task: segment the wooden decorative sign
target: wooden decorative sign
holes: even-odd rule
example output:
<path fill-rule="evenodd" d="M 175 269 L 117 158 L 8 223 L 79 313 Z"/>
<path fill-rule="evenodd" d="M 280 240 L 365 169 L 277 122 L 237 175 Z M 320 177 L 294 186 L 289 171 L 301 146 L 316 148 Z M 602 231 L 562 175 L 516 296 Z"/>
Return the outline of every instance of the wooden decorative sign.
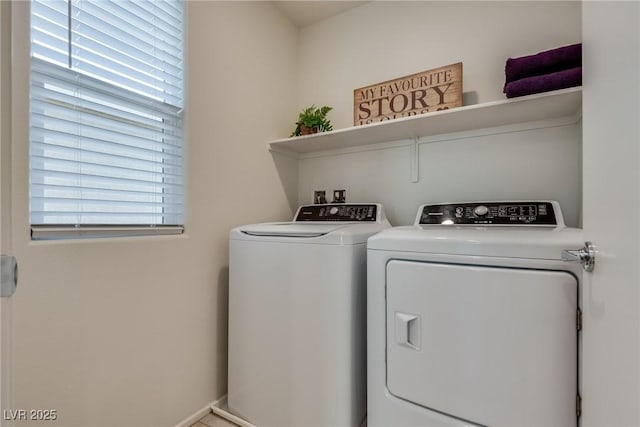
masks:
<path fill-rule="evenodd" d="M 405 117 L 462 106 L 462 62 L 410 75 L 354 90 L 354 126 Z"/>

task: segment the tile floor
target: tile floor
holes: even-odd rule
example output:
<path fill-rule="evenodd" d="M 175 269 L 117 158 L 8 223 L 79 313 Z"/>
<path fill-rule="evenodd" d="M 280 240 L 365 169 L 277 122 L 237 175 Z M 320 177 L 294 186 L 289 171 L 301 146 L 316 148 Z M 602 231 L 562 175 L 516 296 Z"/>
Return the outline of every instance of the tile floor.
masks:
<path fill-rule="evenodd" d="M 231 422 L 212 413 L 209 413 L 193 424 L 189 427 L 238 427 L 236 424 Z"/>

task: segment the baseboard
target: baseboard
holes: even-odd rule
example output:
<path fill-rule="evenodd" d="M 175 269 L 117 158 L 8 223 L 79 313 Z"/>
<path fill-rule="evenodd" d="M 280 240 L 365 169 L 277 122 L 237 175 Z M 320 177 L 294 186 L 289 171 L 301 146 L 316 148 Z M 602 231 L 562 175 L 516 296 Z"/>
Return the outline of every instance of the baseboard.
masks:
<path fill-rule="evenodd" d="M 216 401 L 211 404 L 210 409 L 213 413 L 227 420 L 236 424 L 241 427 L 256 427 L 255 425 L 235 415 L 230 412 L 227 403 L 227 395 L 224 395 L 222 398 Z M 359 427 L 367 427 L 367 416 L 365 415 Z"/>
<path fill-rule="evenodd" d="M 190 426 L 212 411 L 212 406 L 215 402 L 208 405 L 194 413 L 178 423 L 173 427 L 188 427 Z"/>
<path fill-rule="evenodd" d="M 210 409 L 217 415 L 227 420 L 236 424 L 241 427 L 256 427 L 256 426 L 241 418 L 235 415 L 230 412 L 227 403 L 227 394 L 220 399 L 216 401 L 211 404 Z"/>
<path fill-rule="evenodd" d="M 211 412 L 241 427 L 256 427 L 255 425 L 235 415 L 230 412 L 227 403 L 227 394 L 222 397 L 194 413 L 175 425 L 174 427 L 189 427 L 196 422 Z M 361 427 L 367 427 L 367 417 L 366 416 L 361 424 Z"/>

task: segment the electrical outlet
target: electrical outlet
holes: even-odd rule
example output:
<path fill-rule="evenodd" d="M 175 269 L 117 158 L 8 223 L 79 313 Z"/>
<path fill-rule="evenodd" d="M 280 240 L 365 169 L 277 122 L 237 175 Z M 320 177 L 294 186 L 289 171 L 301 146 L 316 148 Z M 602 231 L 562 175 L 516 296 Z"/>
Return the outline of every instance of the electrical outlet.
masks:
<path fill-rule="evenodd" d="M 326 196 L 326 191 L 324 190 L 315 190 L 313 193 L 313 203 L 316 204 L 323 204 L 327 203 Z"/>
<path fill-rule="evenodd" d="M 347 190 L 345 189 L 334 189 L 333 192 L 333 198 L 332 203 L 345 203 L 346 201 L 346 196 Z"/>

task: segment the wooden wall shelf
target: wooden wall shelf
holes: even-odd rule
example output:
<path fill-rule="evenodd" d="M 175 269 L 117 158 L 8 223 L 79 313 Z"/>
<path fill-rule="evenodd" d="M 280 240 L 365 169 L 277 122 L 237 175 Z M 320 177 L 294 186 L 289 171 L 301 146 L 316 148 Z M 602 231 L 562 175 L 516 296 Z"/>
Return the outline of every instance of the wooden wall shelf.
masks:
<path fill-rule="evenodd" d="M 420 115 L 304 136 L 276 140 L 268 143 L 268 150 L 296 155 L 370 145 L 407 139 L 417 141 L 421 138 L 529 122 L 534 122 L 569 117 L 580 118 L 582 106 L 582 87 L 576 87 L 557 91 L 467 106 Z"/>

